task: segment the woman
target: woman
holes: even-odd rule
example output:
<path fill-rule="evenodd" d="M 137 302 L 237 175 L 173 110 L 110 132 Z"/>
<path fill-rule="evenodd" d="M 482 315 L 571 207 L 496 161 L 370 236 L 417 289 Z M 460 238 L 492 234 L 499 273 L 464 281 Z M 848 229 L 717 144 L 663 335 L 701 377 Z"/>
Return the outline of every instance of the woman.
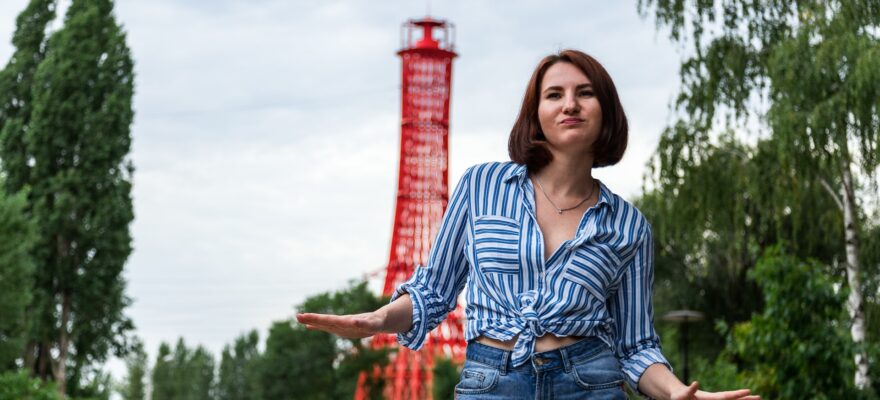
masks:
<path fill-rule="evenodd" d="M 566 50 L 542 59 L 531 77 L 520 112 L 509 139 L 510 162 L 480 164 L 467 170 L 453 193 L 426 267 L 415 270 L 414 275 L 397 289 L 389 304 L 371 313 L 343 316 L 300 313 L 296 319 L 311 329 L 319 329 L 349 338 L 362 338 L 382 332 L 396 332 L 400 344 L 418 350 L 427 335 L 455 306 L 458 295 L 467 284 L 466 360 L 455 395 L 460 399 L 552 398 L 557 399 L 626 399 L 623 382 L 645 395 L 659 399 L 759 399 L 746 389 L 720 393 L 701 392 L 696 382 L 687 387 L 676 378 L 662 352 L 653 325 L 652 296 L 653 252 L 650 226 L 640 212 L 591 176 L 592 168 L 614 165 L 621 159 L 627 144 L 627 121 L 611 78 L 596 60 L 580 51 Z"/>

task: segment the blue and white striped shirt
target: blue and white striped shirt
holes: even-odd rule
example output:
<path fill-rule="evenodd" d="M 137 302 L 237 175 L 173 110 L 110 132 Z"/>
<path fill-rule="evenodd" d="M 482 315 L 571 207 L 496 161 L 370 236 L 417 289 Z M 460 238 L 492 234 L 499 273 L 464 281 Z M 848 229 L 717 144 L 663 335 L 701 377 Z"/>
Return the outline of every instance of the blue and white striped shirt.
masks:
<path fill-rule="evenodd" d="M 653 242 L 649 223 L 635 207 L 611 192 L 601 183 L 598 203 L 584 213 L 574 238 L 565 242 L 545 262 L 542 235 L 535 217 L 534 189 L 525 166 L 509 162 L 476 165 L 466 171 L 450 200 L 426 266 L 417 268 L 412 277 L 396 289 L 391 301 L 408 292 L 413 300 L 413 328 L 397 336 L 401 344 L 415 350 L 421 348 L 429 331 L 436 327 L 456 305 L 458 295 L 466 284 L 466 341 L 482 336 L 504 341 L 518 336 L 513 352 L 513 365 L 524 364 L 534 352 L 535 339 L 546 334 L 561 336 L 597 336 L 614 349 L 629 383 L 635 390 L 643 372 L 654 363 L 669 365 L 661 351 L 658 337 L 653 326 L 652 294 L 653 276 Z"/>

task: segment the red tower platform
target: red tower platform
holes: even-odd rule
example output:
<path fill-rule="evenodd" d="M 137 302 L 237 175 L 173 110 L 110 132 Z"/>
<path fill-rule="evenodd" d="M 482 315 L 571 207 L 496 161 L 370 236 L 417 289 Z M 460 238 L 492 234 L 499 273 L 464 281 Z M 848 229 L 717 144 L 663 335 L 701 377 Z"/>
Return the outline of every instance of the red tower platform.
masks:
<path fill-rule="evenodd" d="M 426 18 L 418 20 L 410 20 L 402 25 L 401 49 L 397 54 L 402 58 L 402 108 L 400 150 L 396 203 L 390 253 L 382 295 L 390 296 L 398 285 L 410 277 L 417 266 L 425 264 L 448 201 L 448 135 L 452 61 L 456 54 L 454 50 L 453 26 L 445 21 Z M 447 357 L 462 363 L 466 344 L 462 329 L 463 312 L 460 305 L 440 326 L 430 332 L 424 347 L 418 353 L 402 347 L 391 355 L 390 363 L 381 371 L 373 372 L 384 380 L 384 399 L 430 399 L 432 395 L 432 372 L 436 355 Z M 394 335 L 376 335 L 371 343 L 374 348 L 399 347 Z M 368 396 L 365 386 L 366 376 L 362 373 L 354 399 L 363 400 Z"/>

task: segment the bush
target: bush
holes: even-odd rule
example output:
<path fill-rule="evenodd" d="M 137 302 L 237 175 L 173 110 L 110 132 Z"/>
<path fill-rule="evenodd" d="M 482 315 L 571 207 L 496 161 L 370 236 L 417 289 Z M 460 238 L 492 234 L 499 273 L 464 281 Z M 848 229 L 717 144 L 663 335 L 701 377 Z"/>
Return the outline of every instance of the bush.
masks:
<path fill-rule="evenodd" d="M 763 312 L 752 317 L 750 321 L 738 324 L 727 333 L 728 341 L 723 356 L 738 366 L 738 384 L 750 388 L 764 398 L 779 399 L 851 399 L 868 398 L 868 394 L 854 388 L 854 347 L 848 333 L 849 321 L 845 307 L 846 291 L 841 284 L 814 261 L 802 261 L 787 255 L 776 247 L 768 252 L 748 275 L 763 289 L 765 304 Z M 722 331 L 728 330 L 722 325 Z"/>
<path fill-rule="evenodd" d="M 17 371 L 0 374 L 0 400 L 62 400 L 54 384 L 44 384 L 38 379 L 33 379 L 28 376 L 27 372 L 23 371 Z"/>

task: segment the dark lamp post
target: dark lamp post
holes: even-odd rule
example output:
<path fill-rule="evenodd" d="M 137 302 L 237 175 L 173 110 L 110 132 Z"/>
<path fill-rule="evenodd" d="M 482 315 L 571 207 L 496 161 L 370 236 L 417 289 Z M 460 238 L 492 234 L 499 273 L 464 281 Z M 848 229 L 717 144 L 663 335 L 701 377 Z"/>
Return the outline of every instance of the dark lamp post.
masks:
<path fill-rule="evenodd" d="M 691 310 L 675 310 L 667 313 L 661 318 L 666 321 L 679 323 L 679 326 L 681 334 L 681 345 L 683 357 L 684 370 L 683 373 L 683 380 L 686 385 L 690 384 L 689 379 L 688 354 L 688 324 L 691 322 L 696 322 L 704 319 L 704 314 L 700 312 Z"/>

